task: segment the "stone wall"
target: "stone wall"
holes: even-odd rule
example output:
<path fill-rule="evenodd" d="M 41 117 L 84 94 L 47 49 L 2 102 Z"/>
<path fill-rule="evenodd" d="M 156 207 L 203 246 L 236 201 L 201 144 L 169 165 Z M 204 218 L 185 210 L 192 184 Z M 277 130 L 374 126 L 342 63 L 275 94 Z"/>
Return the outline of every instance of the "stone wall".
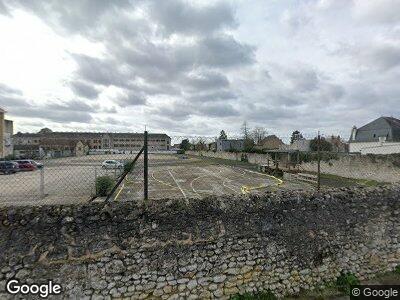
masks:
<path fill-rule="evenodd" d="M 327 174 L 331 174 L 349 178 L 363 179 L 394 183 L 396 182 L 400 182 L 400 166 L 394 165 L 389 156 L 386 159 L 384 156 L 380 158 L 372 158 L 371 156 L 343 156 L 338 159 L 333 159 L 327 162 L 322 160 L 321 165 L 321 172 Z M 301 170 L 310 171 L 317 172 L 317 162 L 301 163 Z"/>
<path fill-rule="evenodd" d="M 397 158 L 389 156 L 379 156 L 373 157 L 365 155 L 343 155 L 336 159 L 332 159 L 329 161 L 321 161 L 321 173 L 330 174 L 349 178 L 373 180 L 392 183 L 400 182 L 400 166 Z M 242 153 L 215 152 L 207 151 L 196 152 L 194 151 L 188 151 L 188 154 L 192 155 L 233 160 L 240 161 L 241 159 Z M 248 160 L 250 163 L 261 164 L 267 164 L 268 160 L 272 161 L 271 155 L 265 154 L 247 153 Z M 316 160 L 311 162 L 303 163 L 300 166 L 300 170 L 305 171 L 317 172 L 317 164 Z"/>
<path fill-rule="evenodd" d="M 201 156 L 213 158 L 226 159 L 230 160 L 241 161 L 243 153 L 237 152 L 239 153 L 224 152 L 202 151 L 187 151 L 186 153 L 190 155 Z M 247 157 L 248 161 L 248 162 L 256 164 L 267 164 L 269 159 L 270 164 L 271 162 L 272 164 L 272 159 L 270 155 L 266 154 L 249 153 L 245 153 Z"/>
<path fill-rule="evenodd" d="M 13 207 L 0 209 L 0 299 L 15 299 L 4 293 L 4 287 L 8 279 L 17 278 L 23 283 L 40 283 L 52 279 L 63 286 L 63 298 L 96 299 L 126 298 L 135 299 L 187 299 L 228 298 L 233 294 L 270 289 L 277 295 L 292 294 L 331 282 L 342 272 L 350 271 L 362 278 L 369 278 L 380 272 L 392 270 L 400 263 L 400 188 L 395 186 L 370 189 L 351 189 L 331 190 L 319 195 L 305 192 L 284 192 L 268 193 L 261 197 L 244 198 L 240 197 L 212 198 L 190 201 L 187 206 L 183 200 L 162 200 L 145 204 L 123 202 L 113 203 L 105 207 L 100 203 L 71 206 Z"/>

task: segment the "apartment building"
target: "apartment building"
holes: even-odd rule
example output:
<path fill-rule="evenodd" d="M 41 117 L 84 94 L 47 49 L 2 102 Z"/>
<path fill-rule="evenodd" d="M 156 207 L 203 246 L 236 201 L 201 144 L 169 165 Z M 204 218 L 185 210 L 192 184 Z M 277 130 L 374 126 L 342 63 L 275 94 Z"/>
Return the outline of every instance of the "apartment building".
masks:
<path fill-rule="evenodd" d="M 13 129 L 13 121 L 5 119 L 5 115 L 6 111 L 4 109 L 0 108 L 0 158 L 4 158 L 13 154 L 13 145 L 12 141 Z"/>
<path fill-rule="evenodd" d="M 89 150 L 106 150 L 129 151 L 136 151 L 140 150 L 144 143 L 144 133 L 99 133 L 77 132 L 53 132 L 47 128 L 46 130 L 42 130 L 38 133 L 18 133 L 13 136 L 13 138 L 16 149 L 31 148 L 33 147 L 39 151 L 40 149 L 46 152 L 52 151 L 60 148 L 60 144 L 65 144 L 69 142 L 81 142 Z M 149 151 L 163 151 L 170 150 L 171 144 L 171 140 L 169 136 L 165 134 L 151 134 L 148 135 L 148 141 Z M 72 149 L 70 152 L 73 153 Z"/>

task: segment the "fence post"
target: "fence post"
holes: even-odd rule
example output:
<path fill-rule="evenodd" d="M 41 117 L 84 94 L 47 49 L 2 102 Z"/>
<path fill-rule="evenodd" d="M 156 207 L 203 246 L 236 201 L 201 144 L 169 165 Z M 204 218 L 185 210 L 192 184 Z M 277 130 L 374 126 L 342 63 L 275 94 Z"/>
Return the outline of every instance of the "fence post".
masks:
<path fill-rule="evenodd" d="M 144 200 L 148 200 L 148 134 L 147 129 L 144 133 Z"/>
<path fill-rule="evenodd" d="M 39 186 L 40 190 L 40 199 L 44 199 L 45 195 L 44 188 L 44 170 L 43 166 L 40 170 L 40 188 Z"/>
<path fill-rule="evenodd" d="M 97 179 L 97 166 L 94 166 L 94 176 L 95 178 L 94 183 L 94 187 L 95 195 L 97 195 L 97 183 L 96 185 Z"/>
<path fill-rule="evenodd" d="M 318 132 L 317 145 L 318 164 L 317 169 L 317 190 L 319 193 L 320 189 L 321 171 L 320 167 L 321 163 L 320 148 L 320 140 L 321 142 L 320 132 Z"/>

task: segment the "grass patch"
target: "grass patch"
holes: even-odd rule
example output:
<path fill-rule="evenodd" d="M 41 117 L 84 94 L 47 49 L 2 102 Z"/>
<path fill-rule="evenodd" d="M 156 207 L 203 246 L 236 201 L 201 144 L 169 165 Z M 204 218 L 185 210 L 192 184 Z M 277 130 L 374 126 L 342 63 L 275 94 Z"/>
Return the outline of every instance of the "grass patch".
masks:
<path fill-rule="evenodd" d="M 230 298 L 232 300 L 276 300 L 278 299 L 271 291 L 268 291 L 264 292 L 260 292 L 252 294 L 250 293 L 246 293 L 242 295 L 235 295 Z"/>
<path fill-rule="evenodd" d="M 395 268 L 394 272 L 396 275 L 400 275 L 400 265 L 399 265 Z"/>
<path fill-rule="evenodd" d="M 364 186 L 373 187 L 385 185 L 386 183 L 373 180 L 363 179 L 348 178 L 330 174 L 321 174 L 321 184 L 326 186 L 335 187 L 343 187 L 360 186 Z"/>
<path fill-rule="evenodd" d="M 353 285 L 359 285 L 360 283 L 359 279 L 353 274 L 351 273 L 343 273 L 337 278 L 336 283 L 338 290 L 346 294 L 346 295 L 350 295 L 351 287 Z"/>

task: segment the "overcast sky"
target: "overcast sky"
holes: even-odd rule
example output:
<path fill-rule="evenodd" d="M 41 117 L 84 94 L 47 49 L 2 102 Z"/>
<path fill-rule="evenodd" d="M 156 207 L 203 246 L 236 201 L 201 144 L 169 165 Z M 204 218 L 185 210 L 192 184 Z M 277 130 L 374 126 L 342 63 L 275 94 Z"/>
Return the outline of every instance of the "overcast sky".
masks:
<path fill-rule="evenodd" d="M 146 123 L 150 131 L 164 132 L 174 135 L 215 135 L 223 128 L 229 133 L 238 133 L 244 119 L 252 126 L 264 126 L 272 133 L 287 137 L 296 128 L 310 135 L 320 130 L 326 134 L 340 134 L 347 138 L 353 125 L 359 126 L 382 115 L 400 117 L 400 0 L 391 0 L 237 1 L 132 0 L 128 1 L 88 0 L 10 1 L 0 0 L 0 106 L 8 110 L 8 117 L 14 119 L 16 131 L 36 131 L 45 126 L 55 130 L 102 131 L 142 131 Z"/>

